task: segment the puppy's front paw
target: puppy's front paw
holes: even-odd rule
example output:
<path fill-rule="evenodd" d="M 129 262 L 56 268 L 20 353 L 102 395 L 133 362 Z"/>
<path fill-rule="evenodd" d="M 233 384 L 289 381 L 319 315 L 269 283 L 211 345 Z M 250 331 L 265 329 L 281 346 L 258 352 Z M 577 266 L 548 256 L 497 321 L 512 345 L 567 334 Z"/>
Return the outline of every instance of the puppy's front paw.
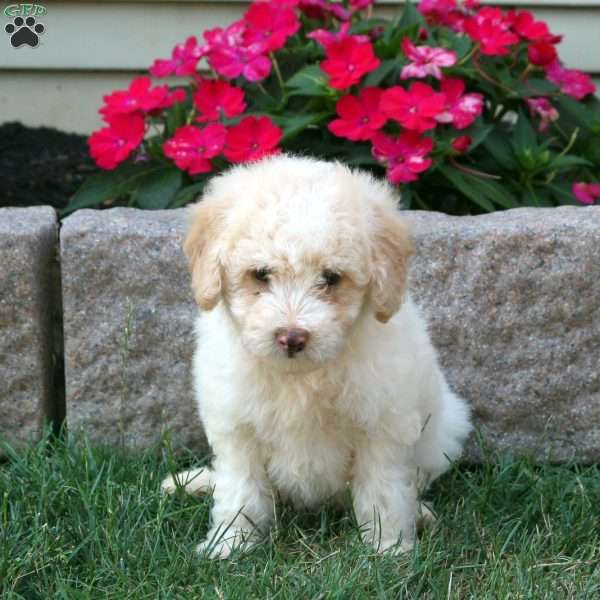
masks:
<path fill-rule="evenodd" d="M 389 553 L 393 555 L 397 555 L 411 551 L 414 547 L 414 538 L 406 537 L 383 536 L 379 539 L 373 539 L 372 532 L 367 532 L 362 536 L 365 544 L 372 546 L 376 552 L 381 554 L 385 553 Z"/>
<path fill-rule="evenodd" d="M 212 482 L 211 471 L 206 468 L 197 468 L 186 471 L 183 471 L 174 475 L 166 477 L 161 484 L 161 489 L 166 493 L 172 494 L 178 489 L 184 489 L 187 493 L 196 494 L 208 493 L 212 488 Z"/>
<path fill-rule="evenodd" d="M 178 488 L 182 486 L 181 482 L 178 485 L 178 481 L 175 476 L 167 476 L 161 483 L 161 490 L 165 493 L 171 494 L 175 493 Z"/>
<path fill-rule="evenodd" d="M 245 552 L 251 550 L 256 544 L 258 540 L 256 534 L 243 529 L 229 530 L 224 533 L 219 529 L 213 529 L 207 534 L 207 538 L 196 547 L 196 552 L 201 555 L 213 559 L 223 559 L 229 557 L 233 551 L 240 551 Z"/>
<path fill-rule="evenodd" d="M 196 546 L 196 553 L 211 559 L 225 559 L 230 555 L 234 548 L 233 546 L 225 541 L 216 541 L 207 539 Z"/>
<path fill-rule="evenodd" d="M 375 550 L 380 554 L 387 553 L 394 555 L 399 555 L 408 552 L 412 551 L 414 547 L 414 542 L 411 540 L 403 540 L 399 542 L 397 539 L 390 539 L 388 540 L 382 540 L 379 544 L 375 546 Z"/>

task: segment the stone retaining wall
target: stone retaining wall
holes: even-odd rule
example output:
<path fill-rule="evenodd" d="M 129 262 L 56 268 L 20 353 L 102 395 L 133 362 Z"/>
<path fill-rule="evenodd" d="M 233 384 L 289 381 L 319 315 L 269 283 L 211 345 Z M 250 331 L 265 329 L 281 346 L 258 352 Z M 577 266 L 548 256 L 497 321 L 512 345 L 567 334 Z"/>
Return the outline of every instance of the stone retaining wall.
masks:
<path fill-rule="evenodd" d="M 470 400 L 485 443 L 496 449 L 532 454 L 537 460 L 600 461 L 600 373 L 597 365 L 600 354 L 600 207 L 565 207 L 554 209 L 520 209 L 475 217 L 451 217 L 435 213 L 407 212 L 419 246 L 411 274 L 413 294 L 426 314 L 445 369 L 454 388 Z M 83 210 L 64 220 L 60 238 L 63 300 L 67 422 L 70 428 L 82 428 L 96 441 L 146 446 L 158 440 L 163 430 L 172 430 L 174 441 L 199 448 L 205 445 L 193 406 L 189 368 L 192 349 L 191 325 L 195 314 L 181 242 L 185 227 L 184 210 L 149 212 L 120 208 L 102 212 Z M 46 406 L 48 368 L 43 312 L 43 269 L 32 265 L 47 265 L 56 229 L 50 209 L 37 209 L 48 220 L 43 226 L 31 217 L 32 237 L 13 236 L 14 225 L 0 226 L 0 256 L 10 269 L 0 271 L 2 286 L 0 328 L 0 376 L 9 385 L 0 392 L 0 431 L 21 431 L 20 437 L 34 436 L 38 415 L 50 413 Z M 24 239 L 22 248 L 37 247 L 14 257 L 15 239 Z M 10 335 L 19 340 L 17 361 L 11 353 Z M 477 444 L 470 444 L 469 457 L 482 459 Z M 47 242 L 34 245 L 36 235 Z"/>
<path fill-rule="evenodd" d="M 57 259 L 58 226 L 54 210 L 48 206 L 22 209 L 0 208 L 0 438 L 5 438 L 14 443 L 33 441 L 39 436 L 44 420 L 54 420 L 60 416 L 62 401 L 55 393 L 59 383 L 55 379 L 59 350 L 57 353 L 57 326 L 60 322 L 59 305 L 59 275 Z"/>
<path fill-rule="evenodd" d="M 430 321 L 433 338 L 452 386 L 472 402 L 476 419 L 486 442 L 505 451 L 532 453 L 537 460 L 567 461 L 573 458 L 584 461 L 600 460 L 600 215 L 600 208 L 561 207 L 554 209 L 517 209 L 476 217 L 456 217 L 427 213 L 407 213 L 417 237 L 419 251 L 412 270 L 414 294 Z M 470 456 L 480 458 L 473 443 Z"/>
<path fill-rule="evenodd" d="M 193 446 L 203 442 L 192 401 L 190 385 L 190 363 L 193 343 L 192 324 L 195 313 L 186 264 L 181 248 L 185 225 L 184 211 L 147 211 L 117 208 L 101 212 L 89 210 L 78 211 L 64 221 L 61 233 L 61 248 L 64 318 L 67 415 L 69 427 L 85 429 L 93 440 L 111 443 L 124 442 L 145 446 L 159 440 L 162 430 L 173 429 L 177 441 Z"/>

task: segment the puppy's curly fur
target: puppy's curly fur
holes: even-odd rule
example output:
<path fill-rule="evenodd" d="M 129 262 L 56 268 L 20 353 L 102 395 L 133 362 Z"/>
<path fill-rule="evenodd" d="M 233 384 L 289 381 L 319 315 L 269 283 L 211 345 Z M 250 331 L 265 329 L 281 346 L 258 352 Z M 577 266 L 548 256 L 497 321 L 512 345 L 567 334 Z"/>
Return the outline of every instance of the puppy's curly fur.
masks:
<path fill-rule="evenodd" d="M 200 548 L 223 558 L 237 545 L 251 543 L 273 518 L 274 492 L 296 505 L 312 507 L 350 489 L 355 514 L 365 540 L 380 551 L 412 548 L 420 506 L 417 493 L 449 467 L 449 461 L 458 456 L 471 427 L 466 402 L 451 392 L 441 371 L 424 322 L 405 288 L 414 244 L 397 208 L 397 199 L 388 184 L 336 163 L 281 155 L 228 171 L 211 182 L 201 202 L 192 208 L 193 219 L 183 247 L 191 265 L 193 294 L 201 310 L 196 323 L 197 341 L 193 370 L 199 413 L 215 456 L 212 469 L 188 471 L 163 481 L 163 488 L 172 492 L 179 484 L 192 493 L 214 489 L 212 527 Z"/>

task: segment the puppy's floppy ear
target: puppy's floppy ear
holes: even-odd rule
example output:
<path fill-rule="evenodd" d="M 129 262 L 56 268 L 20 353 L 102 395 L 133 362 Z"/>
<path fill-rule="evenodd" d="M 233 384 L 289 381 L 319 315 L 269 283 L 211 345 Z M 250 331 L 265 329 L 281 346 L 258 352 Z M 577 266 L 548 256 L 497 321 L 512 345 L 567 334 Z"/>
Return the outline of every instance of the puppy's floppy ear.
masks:
<path fill-rule="evenodd" d="M 408 227 L 395 209 L 384 207 L 376 207 L 375 218 L 375 230 L 373 234 L 372 250 L 373 264 L 371 296 L 377 320 L 383 323 L 387 322 L 398 310 L 403 302 L 407 286 L 408 271 L 411 257 L 415 254 L 414 242 Z"/>
<path fill-rule="evenodd" d="M 196 303 L 204 310 L 211 310 L 219 301 L 222 289 L 222 278 L 218 239 L 222 232 L 224 225 L 224 203 L 206 196 L 202 201 L 192 207 L 192 219 L 183 246 L 184 253 L 188 259 L 192 277 L 192 288 Z"/>

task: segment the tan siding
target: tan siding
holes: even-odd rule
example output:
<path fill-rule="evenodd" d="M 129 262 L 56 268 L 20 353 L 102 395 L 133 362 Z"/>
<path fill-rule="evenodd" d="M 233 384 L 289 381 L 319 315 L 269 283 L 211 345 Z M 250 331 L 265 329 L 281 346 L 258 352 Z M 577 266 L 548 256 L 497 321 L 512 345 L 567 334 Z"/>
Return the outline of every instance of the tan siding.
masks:
<path fill-rule="evenodd" d="M 168 56 L 173 45 L 193 33 L 199 37 L 205 29 L 226 24 L 240 17 L 246 3 L 225 1 L 199 2 L 125 2 L 62 2 L 48 5 L 49 11 L 44 19 L 47 29 L 38 48 L 23 47 L 15 51 L 5 43 L 0 54 L 0 69 L 105 69 L 109 70 L 144 69 L 158 56 Z M 600 74 L 600 53 L 595 50 L 600 47 L 600 8 L 563 8 L 549 7 L 550 2 L 536 8 L 536 15 L 548 21 L 553 31 L 566 34 L 561 47 L 561 54 L 568 65 Z M 393 14 L 399 7 L 389 2 L 381 4 L 381 13 Z"/>
<path fill-rule="evenodd" d="M 89 133 L 102 124 L 97 111 L 101 104 L 103 95 L 113 90 L 126 87 L 131 79 L 131 73 L 104 72 L 100 73 L 89 72 L 35 71 L 26 72 L 20 71 L 0 72 L 0 123 L 7 121 L 20 121 L 30 126 L 52 126 L 67 132 Z"/>
<path fill-rule="evenodd" d="M 168 56 L 174 44 L 193 34 L 200 37 L 203 30 L 220 25 L 225 25 L 240 17 L 248 3 L 228 0 L 140 0 L 95 2 L 87 0 L 66 2 L 45 2 L 50 12 L 42 18 L 47 29 L 38 48 L 11 48 L 7 39 L 0 39 L 0 122 L 17 119 L 32 125 L 47 124 L 71 131 L 89 132 L 100 124 L 96 113 L 102 94 L 126 84 L 134 73 L 144 71 L 155 58 Z M 498 0 L 500 4 L 533 7 L 537 16 L 548 21 L 555 32 L 565 34 L 565 40 L 561 46 L 561 55 L 567 65 L 600 74 L 600 12 L 600 0 L 543 0 Z M 392 0 L 381 0 L 379 10 L 385 14 L 392 14 L 399 9 L 399 3 Z"/>

